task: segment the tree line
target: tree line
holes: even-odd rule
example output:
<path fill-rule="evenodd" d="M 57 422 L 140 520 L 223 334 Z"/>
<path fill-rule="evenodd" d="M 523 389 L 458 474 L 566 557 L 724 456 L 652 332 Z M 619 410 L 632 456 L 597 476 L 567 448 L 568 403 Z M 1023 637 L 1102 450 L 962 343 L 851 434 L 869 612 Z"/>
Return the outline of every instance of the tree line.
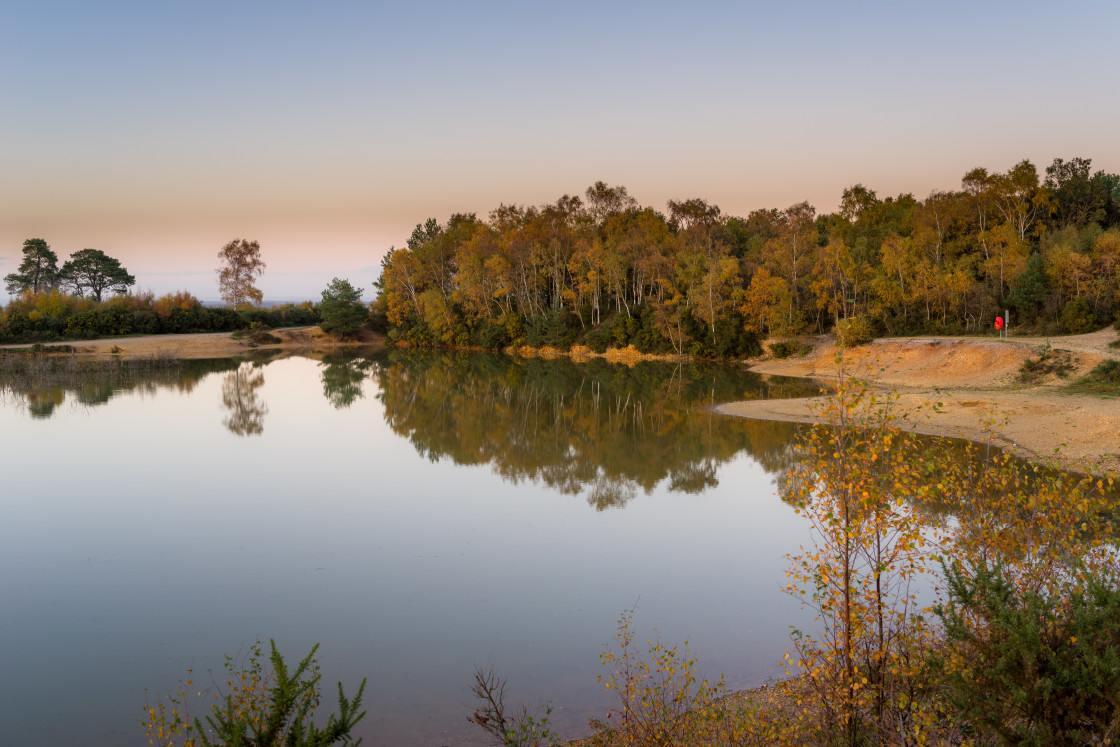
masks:
<path fill-rule="evenodd" d="M 267 265 L 261 260 L 259 242 L 236 238 L 219 250 L 218 285 L 221 297 L 230 307 L 220 308 L 208 307 L 186 290 L 157 297 L 151 291 L 129 292 L 136 280 L 117 260 L 96 249 L 81 249 L 59 268 L 58 256 L 44 239 L 34 238 L 24 241 L 23 258 L 17 271 L 4 277 L 8 292 L 16 297 L 0 313 L 0 342 L 102 337 L 118 335 L 237 331 L 248 328 L 319 324 L 324 331 L 345 337 L 354 335 L 369 316 L 369 309 L 361 300 L 362 291 L 353 287 L 348 280 L 335 278 L 322 293 L 322 301 L 260 308 L 264 294 L 254 284 Z M 103 300 L 106 291 L 114 295 Z"/>
<path fill-rule="evenodd" d="M 122 294 L 135 284 L 135 279 L 117 260 L 96 249 L 88 248 L 77 251 L 59 268 L 58 256 L 42 238 L 30 238 L 23 243 L 23 257 L 18 270 L 5 276 L 4 280 L 9 294 L 15 296 L 30 292 L 36 294 L 51 290 L 66 290 L 80 296 L 87 294 L 99 303 L 106 291 Z"/>
<path fill-rule="evenodd" d="M 383 260 L 375 309 L 385 316 L 391 338 L 421 345 L 473 345 L 492 348 L 515 344 L 562 347 L 580 343 L 597 350 L 631 344 L 643 351 L 726 357 L 754 352 L 759 338 L 850 329 L 863 336 L 927 333 L 977 333 L 988 328 L 996 315 L 1011 309 L 1013 324 L 1040 332 L 1085 332 L 1113 321 L 1120 310 L 1120 175 L 1091 170 L 1090 158 L 1055 159 L 1042 176 L 1028 159 L 1001 173 L 975 167 L 964 174 L 959 191 L 935 191 L 923 200 L 908 194 L 882 198 L 861 183 L 844 190 L 838 212 L 820 214 L 806 201 L 783 209 L 759 209 L 744 217 L 724 215 L 718 206 L 698 198 L 668 201 L 665 212 L 639 205 L 625 187 L 596 182 L 582 197 L 567 195 L 544 206 L 500 205 L 483 220 L 475 214 L 453 214 L 444 225 L 432 218 L 417 226 L 404 247 L 391 249 Z"/>
<path fill-rule="evenodd" d="M 288 304 L 266 308 L 258 307 L 238 310 L 224 307 L 208 307 L 187 290 L 157 296 L 150 291 L 114 295 L 101 303 L 92 298 L 79 296 L 53 289 L 37 293 L 29 292 L 10 302 L 0 314 L 0 343 L 8 343 L 65 339 L 86 339 L 134 334 L 142 335 L 211 332 L 230 332 L 258 327 L 276 327 L 317 324 L 322 320 L 317 306 L 308 302 L 298 305 Z"/>

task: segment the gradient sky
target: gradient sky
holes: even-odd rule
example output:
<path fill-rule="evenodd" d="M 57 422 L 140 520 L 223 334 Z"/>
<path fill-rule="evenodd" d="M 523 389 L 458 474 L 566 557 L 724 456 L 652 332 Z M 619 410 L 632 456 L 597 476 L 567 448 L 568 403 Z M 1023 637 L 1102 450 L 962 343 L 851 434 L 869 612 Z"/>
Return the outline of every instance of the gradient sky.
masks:
<path fill-rule="evenodd" d="M 235 236 L 259 240 L 268 269 L 259 284 L 268 299 L 314 299 L 333 275 L 369 286 L 388 247 L 403 245 L 415 223 L 456 212 L 487 213 L 500 203 L 540 204 L 581 192 L 596 179 L 623 185 L 643 204 L 662 209 L 669 198 L 703 197 L 732 215 L 809 200 L 821 211 L 835 211 L 843 188 L 860 181 L 882 195 L 959 188 L 961 176 L 975 165 L 1001 171 L 1028 157 L 1042 170 L 1056 157 L 1090 156 L 1094 168 L 1120 173 L 1120 67 L 1115 54 L 1120 2 L 642 3 L 254 2 L 12 2 L 0 7 L 0 275 L 15 271 L 24 238 L 43 237 L 64 260 L 75 250 L 92 246 L 120 259 L 143 287 L 162 293 L 182 287 L 205 299 L 216 299 L 216 253 Z"/>

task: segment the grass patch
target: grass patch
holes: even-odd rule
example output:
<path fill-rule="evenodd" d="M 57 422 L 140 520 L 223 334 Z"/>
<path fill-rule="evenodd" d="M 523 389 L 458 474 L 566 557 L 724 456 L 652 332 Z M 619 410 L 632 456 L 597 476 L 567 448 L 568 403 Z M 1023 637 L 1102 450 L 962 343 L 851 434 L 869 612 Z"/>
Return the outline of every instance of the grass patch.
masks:
<path fill-rule="evenodd" d="M 77 352 L 77 348 L 68 344 L 56 344 L 48 345 L 40 343 L 36 343 L 26 346 L 4 348 L 0 349 L 0 355 L 16 355 L 20 356 L 33 355 L 70 355 Z"/>
<path fill-rule="evenodd" d="M 1120 360 L 1106 360 L 1094 367 L 1088 374 L 1072 384 L 1067 388 L 1071 391 L 1091 393 L 1112 396 L 1120 396 Z"/>

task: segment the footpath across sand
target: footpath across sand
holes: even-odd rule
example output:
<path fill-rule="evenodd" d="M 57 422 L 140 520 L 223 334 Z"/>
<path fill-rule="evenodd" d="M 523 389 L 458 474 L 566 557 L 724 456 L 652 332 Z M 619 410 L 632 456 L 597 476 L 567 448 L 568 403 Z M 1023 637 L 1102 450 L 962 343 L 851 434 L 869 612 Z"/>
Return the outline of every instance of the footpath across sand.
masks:
<path fill-rule="evenodd" d="M 898 395 L 894 407 L 909 416 L 914 431 L 981 441 L 990 438 L 994 444 L 1032 460 L 1100 473 L 1120 472 L 1120 398 L 1069 393 L 1064 388 L 1107 358 L 1120 359 L 1120 350 L 1108 346 L 1119 334 L 1112 327 L 1093 334 L 1045 339 L 1016 338 L 1006 341 L 956 337 L 882 339 L 844 352 L 845 375 L 864 379 L 875 387 Z M 757 373 L 810 377 L 834 382 L 839 374 L 836 342 L 828 338 L 816 338 L 811 352 L 803 357 L 782 359 L 766 358 L 748 361 L 749 368 Z M 821 399 L 736 401 L 715 408 L 720 412 L 745 417 L 813 423 Z M 1069 351 L 1073 369 L 1066 378 L 1051 377 L 1028 387 L 1018 381 L 1021 365 L 1048 344 L 1055 351 Z M 940 403 L 936 411 L 928 405 Z"/>

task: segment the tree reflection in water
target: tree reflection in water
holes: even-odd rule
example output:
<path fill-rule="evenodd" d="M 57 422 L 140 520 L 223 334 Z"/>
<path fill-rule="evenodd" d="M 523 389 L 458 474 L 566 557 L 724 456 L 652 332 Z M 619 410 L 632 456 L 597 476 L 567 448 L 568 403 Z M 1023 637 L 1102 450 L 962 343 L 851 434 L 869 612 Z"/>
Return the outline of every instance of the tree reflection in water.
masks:
<path fill-rule="evenodd" d="M 356 358 L 344 355 L 328 355 L 323 358 L 321 377 L 324 395 L 332 406 L 337 409 L 349 408 L 357 399 L 363 398 L 362 384 L 374 362 L 367 358 Z"/>
<path fill-rule="evenodd" d="M 159 357 L 135 359 L 88 359 L 72 355 L 9 355 L 0 356 L 0 399 L 8 399 L 24 406 L 31 418 L 44 419 L 52 417 L 61 405 L 69 399 L 71 404 L 82 407 L 97 407 L 105 404 L 121 393 L 153 394 L 164 389 L 181 392 L 190 392 L 210 373 L 230 370 L 239 364 L 236 359 L 186 360 Z"/>
<path fill-rule="evenodd" d="M 387 351 L 373 359 L 372 371 L 389 426 L 432 460 L 449 458 L 458 464 L 488 464 L 509 482 L 540 481 L 566 494 L 582 494 L 598 510 L 626 505 L 640 491 L 648 493 L 665 480 L 670 491 L 696 494 L 718 484 L 718 467 L 745 450 L 772 474 L 784 470 L 791 460 L 792 424 L 727 417 L 710 411 L 713 405 L 732 400 L 818 394 L 818 386 L 805 381 L 768 379 L 729 366 L 644 363 L 629 367 L 599 360 L 577 364 L 565 359 L 549 361 L 474 353 L 449 353 L 407 349 Z"/>
<path fill-rule="evenodd" d="M 263 431 L 263 420 L 268 411 L 267 406 L 256 391 L 264 384 L 263 370 L 259 366 L 249 363 L 243 363 L 225 377 L 222 389 L 222 404 L 230 413 L 222 422 L 229 430 L 239 436 L 260 435 Z"/>

